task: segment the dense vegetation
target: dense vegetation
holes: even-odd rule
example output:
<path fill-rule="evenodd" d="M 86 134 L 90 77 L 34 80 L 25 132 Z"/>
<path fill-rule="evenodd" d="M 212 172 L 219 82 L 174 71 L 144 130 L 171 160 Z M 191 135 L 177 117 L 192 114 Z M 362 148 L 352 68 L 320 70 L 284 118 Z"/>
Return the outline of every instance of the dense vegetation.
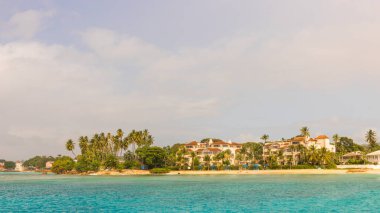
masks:
<path fill-rule="evenodd" d="M 51 156 L 36 156 L 34 157 L 29 159 L 24 162 L 23 165 L 25 168 L 32 169 L 44 169 L 46 166 L 46 162 L 50 161 L 54 161 L 57 159 Z"/>
<path fill-rule="evenodd" d="M 66 144 L 66 149 L 72 152 L 76 161 L 67 156 L 58 157 L 53 166 L 52 170 L 57 173 L 66 173 L 74 170 L 81 172 L 97 171 L 103 169 L 114 169 L 118 170 L 127 169 L 150 169 L 152 173 L 164 173 L 170 170 L 183 170 L 189 168 L 193 170 L 228 169 L 251 169 L 255 167 L 259 168 L 282 169 L 299 169 L 323 167 L 324 168 L 335 168 L 339 161 L 339 157 L 349 152 L 356 151 L 368 152 L 379 149 L 379 147 L 376 141 L 376 133 L 372 130 L 368 131 L 366 135 L 368 146 L 356 144 L 351 138 L 345 137 L 341 137 L 337 134 L 333 136 L 333 141 L 336 147 L 336 153 L 329 152 L 326 148 L 317 149 L 314 145 L 308 148 L 301 145 L 293 145 L 289 148 L 295 153 L 299 153 L 298 165 L 294 165 L 293 156 L 289 158 L 284 158 L 284 149 L 263 159 L 263 143 L 251 142 L 244 143 L 240 151 L 236 154 L 235 159 L 238 163 L 230 162 L 231 150 L 226 150 L 221 152 L 214 156 L 204 156 L 203 162 L 199 158 L 195 152 L 190 152 L 181 144 L 176 144 L 164 147 L 153 146 L 153 138 L 147 130 L 140 131 L 132 130 L 129 134 L 125 135 L 123 131 L 119 129 L 115 134 L 107 133 L 96 133 L 92 137 L 84 136 L 79 137 L 78 141 L 68 140 Z M 38 168 L 43 168 L 45 162 L 55 158 L 42 156 L 37 156 L 23 163 L 26 166 L 32 166 Z M 300 129 L 300 136 L 310 136 L 309 130 L 306 126 Z M 354 164 L 367 163 L 367 160 L 350 160 L 348 163 Z M 269 135 L 265 134 L 260 138 L 265 142 L 269 139 Z M 207 142 L 211 138 L 205 138 L 200 142 Z M 76 153 L 77 144 L 79 148 L 78 156 Z M 222 141 L 219 139 L 212 139 L 215 141 Z M 191 161 L 187 161 L 190 155 Z"/>

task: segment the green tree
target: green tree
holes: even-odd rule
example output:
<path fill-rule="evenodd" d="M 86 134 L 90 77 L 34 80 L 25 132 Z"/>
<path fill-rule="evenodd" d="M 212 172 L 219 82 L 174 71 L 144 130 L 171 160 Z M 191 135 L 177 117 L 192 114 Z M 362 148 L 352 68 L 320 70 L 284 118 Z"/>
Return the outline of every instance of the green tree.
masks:
<path fill-rule="evenodd" d="M 67 150 L 72 152 L 75 157 L 76 157 L 76 156 L 73 150 L 74 150 L 75 146 L 75 145 L 72 139 L 69 139 L 66 143 L 66 148 Z"/>
<path fill-rule="evenodd" d="M 51 156 L 36 156 L 34 157 L 29 159 L 24 162 L 23 165 L 24 167 L 32 169 L 36 168 L 38 169 L 42 169 L 46 167 L 46 162 L 51 161 L 55 161 L 55 158 Z"/>
<path fill-rule="evenodd" d="M 265 135 L 262 135 L 260 139 L 264 141 L 265 144 L 269 138 L 269 135 L 267 134 L 263 134 Z"/>
<path fill-rule="evenodd" d="M 66 173 L 70 171 L 74 168 L 75 164 L 75 163 L 72 158 L 71 158 L 67 156 L 63 156 L 58 158 L 57 159 L 53 164 L 52 167 L 52 171 L 57 174 L 62 174 Z"/>
<path fill-rule="evenodd" d="M 6 169 L 10 169 L 11 170 L 15 169 L 16 165 L 16 163 L 12 161 L 5 161 L 4 164 L 4 168 Z"/>
<path fill-rule="evenodd" d="M 204 160 L 205 161 L 207 166 L 207 170 L 211 169 L 210 168 L 211 157 L 209 155 L 205 155 Z"/>
<path fill-rule="evenodd" d="M 367 131 L 365 137 L 366 142 L 368 142 L 370 151 L 374 151 L 378 146 L 377 143 L 376 132 L 373 130 L 371 129 Z"/>
<path fill-rule="evenodd" d="M 196 154 L 193 150 L 190 154 L 191 155 L 192 163 L 192 170 L 194 170 L 194 160 L 196 156 Z"/>
<path fill-rule="evenodd" d="M 165 163 L 166 153 L 164 149 L 160 147 L 152 146 L 154 147 L 143 146 L 145 147 L 141 147 L 136 150 L 136 154 L 139 160 L 150 169 L 155 168 L 160 168 L 164 167 Z"/>
<path fill-rule="evenodd" d="M 305 137 L 309 137 L 310 136 L 310 132 L 308 127 L 305 126 L 301 128 L 300 131 L 302 136 Z"/>

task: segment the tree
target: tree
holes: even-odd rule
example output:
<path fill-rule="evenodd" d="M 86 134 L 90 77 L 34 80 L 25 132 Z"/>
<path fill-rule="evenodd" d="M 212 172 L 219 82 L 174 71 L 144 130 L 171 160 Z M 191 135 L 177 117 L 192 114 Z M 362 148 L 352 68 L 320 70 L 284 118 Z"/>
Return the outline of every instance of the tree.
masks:
<path fill-rule="evenodd" d="M 360 151 L 365 151 L 364 147 L 360 145 L 355 143 L 353 140 L 353 139 L 346 137 L 340 137 L 340 138 L 337 144 L 336 145 L 336 152 L 342 154 L 349 153 L 347 152 Z"/>
<path fill-rule="evenodd" d="M 72 139 L 69 139 L 66 143 L 66 148 L 67 150 L 72 152 L 75 157 L 76 157 L 76 156 L 73 150 L 74 150 L 75 146 L 75 145 Z"/>
<path fill-rule="evenodd" d="M 204 160 L 205 161 L 207 165 L 207 169 L 209 170 L 210 169 L 210 165 L 211 157 L 209 155 L 205 155 Z"/>
<path fill-rule="evenodd" d="M 332 137 L 335 145 L 337 145 L 338 144 L 340 140 L 340 136 L 338 134 L 334 134 Z"/>
<path fill-rule="evenodd" d="M 137 147 L 149 146 L 153 144 L 154 138 L 152 137 L 147 129 L 146 129 L 142 131 L 140 131 L 132 130 L 127 137 L 126 142 L 127 140 L 127 144 L 131 144 L 132 146 L 132 151 L 135 152 L 135 145 L 137 145 Z"/>
<path fill-rule="evenodd" d="M 305 126 L 301 128 L 300 131 L 302 136 L 305 137 L 309 137 L 310 135 L 309 128 Z"/>
<path fill-rule="evenodd" d="M 264 134 L 263 137 L 262 135 L 260 139 L 264 141 L 265 144 L 269 138 L 269 135 L 268 134 Z"/>
<path fill-rule="evenodd" d="M 114 155 L 108 155 L 105 162 L 104 163 L 105 168 L 108 169 L 114 169 L 118 168 L 118 164 L 119 164 L 117 157 Z"/>
<path fill-rule="evenodd" d="M 16 163 L 12 161 L 5 161 L 4 164 L 4 168 L 7 169 L 11 169 L 11 170 L 15 169 L 16 165 Z"/>
<path fill-rule="evenodd" d="M 154 168 L 160 168 L 164 167 L 165 163 L 166 153 L 164 149 L 160 147 L 152 146 L 154 147 L 143 146 L 145 147 L 141 147 L 136 150 L 136 154 L 138 158 L 144 165 L 149 166 L 147 167 L 151 169 Z"/>
<path fill-rule="evenodd" d="M 46 162 L 51 161 L 55 161 L 55 158 L 51 156 L 45 157 L 47 156 L 36 156 L 34 157 L 29 159 L 24 162 L 23 165 L 24 167 L 34 169 L 34 168 L 41 169 L 46 167 Z"/>
<path fill-rule="evenodd" d="M 70 171 L 74 168 L 75 164 L 75 163 L 72 158 L 71 158 L 67 156 L 61 156 L 63 157 L 59 157 L 53 164 L 52 167 L 52 171 L 57 174 L 62 174 L 66 173 Z"/>
<path fill-rule="evenodd" d="M 318 164 L 319 160 L 319 154 L 317 149 L 313 144 L 311 147 L 310 145 L 308 156 L 308 163 L 312 163 L 310 164 L 314 165 Z"/>
<path fill-rule="evenodd" d="M 373 130 L 371 129 L 367 131 L 365 137 L 366 143 L 367 141 L 369 145 L 369 149 L 372 151 L 373 151 L 378 147 L 377 143 L 376 132 Z"/>
<path fill-rule="evenodd" d="M 192 170 L 194 170 L 194 160 L 196 156 L 196 154 L 193 150 L 190 154 L 192 159 Z"/>
<path fill-rule="evenodd" d="M 223 140 L 216 138 L 205 138 L 201 140 L 200 143 L 205 143 L 209 141 L 210 139 L 214 142 L 222 142 Z"/>

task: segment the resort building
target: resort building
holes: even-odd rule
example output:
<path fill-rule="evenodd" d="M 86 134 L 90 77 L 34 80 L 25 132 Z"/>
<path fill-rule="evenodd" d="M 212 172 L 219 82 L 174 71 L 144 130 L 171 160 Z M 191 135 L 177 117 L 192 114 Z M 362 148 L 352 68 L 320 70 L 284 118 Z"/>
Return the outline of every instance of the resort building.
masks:
<path fill-rule="evenodd" d="M 16 162 L 15 171 L 19 171 L 20 172 L 25 170 L 22 164 L 24 164 L 20 161 L 18 161 Z"/>
<path fill-rule="evenodd" d="M 364 154 L 360 151 L 353 151 L 355 152 L 351 152 L 346 154 L 342 156 L 341 156 L 339 160 L 341 164 L 346 164 L 351 160 L 360 160 L 364 158 Z"/>
<path fill-rule="evenodd" d="M 308 149 L 314 147 L 317 149 L 326 148 L 326 150 L 335 153 L 335 145 L 331 144 L 328 136 L 324 135 L 320 135 L 319 137 L 313 138 L 301 136 L 297 136 L 290 139 L 285 139 L 280 141 L 266 142 L 263 147 L 263 159 L 265 160 L 272 155 L 282 155 L 282 159 L 278 159 L 279 163 L 284 163 L 282 164 L 288 163 L 293 165 L 297 165 L 299 161 L 300 157 L 300 150 L 302 147 Z"/>
<path fill-rule="evenodd" d="M 47 161 L 45 165 L 46 170 L 47 169 L 51 169 L 54 162 L 55 161 Z"/>
<path fill-rule="evenodd" d="M 208 155 L 212 158 L 218 154 L 224 151 L 230 150 L 231 154 L 229 155 L 230 159 L 229 160 L 231 164 L 235 164 L 235 159 L 236 155 L 240 150 L 242 148 L 242 144 L 234 142 L 214 141 L 211 138 L 209 141 L 205 142 L 198 142 L 194 141 L 184 144 L 185 148 L 187 149 L 188 153 L 195 152 L 198 158 L 201 163 L 204 162 L 204 158 L 207 154 Z M 186 157 L 188 162 L 190 166 L 191 165 L 191 161 L 192 159 L 190 154 L 188 154 L 184 157 Z"/>
<path fill-rule="evenodd" d="M 380 164 L 380 150 L 373 152 L 366 155 L 368 161 L 372 163 L 377 164 L 377 165 Z"/>

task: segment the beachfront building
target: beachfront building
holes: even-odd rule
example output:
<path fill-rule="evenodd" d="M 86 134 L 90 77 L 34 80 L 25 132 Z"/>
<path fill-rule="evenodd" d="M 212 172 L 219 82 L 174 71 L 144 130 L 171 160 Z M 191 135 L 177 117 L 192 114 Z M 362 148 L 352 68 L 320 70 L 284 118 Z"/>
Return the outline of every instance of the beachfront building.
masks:
<path fill-rule="evenodd" d="M 23 166 L 23 162 L 19 161 L 17 161 L 15 167 L 16 168 L 13 170 L 18 171 L 20 172 L 25 170 Z"/>
<path fill-rule="evenodd" d="M 4 166 L 4 162 L 0 162 L 0 171 L 1 171 L 5 170 Z"/>
<path fill-rule="evenodd" d="M 47 161 L 45 164 L 45 168 L 47 169 L 51 169 L 54 162 L 55 161 Z"/>
<path fill-rule="evenodd" d="M 351 159 L 351 161 L 354 160 L 362 160 L 364 158 L 364 154 L 360 151 L 353 151 L 355 152 L 351 152 L 344 155 L 340 157 L 339 162 L 340 160 L 340 164 L 347 164 Z"/>
<path fill-rule="evenodd" d="M 380 150 L 373 152 L 366 155 L 368 161 L 374 164 L 379 165 L 380 163 Z"/>
<path fill-rule="evenodd" d="M 237 163 L 235 158 L 237 153 L 241 150 L 243 144 L 234 142 L 214 141 L 212 139 L 208 139 L 210 140 L 206 142 L 200 142 L 194 141 L 184 144 L 188 154 L 185 157 L 190 166 L 191 164 L 191 152 L 194 152 L 198 158 L 200 162 L 200 163 L 204 163 L 204 159 L 207 155 L 211 157 L 213 160 L 215 156 L 220 153 L 224 151 L 230 150 L 231 154 L 229 156 L 229 160 L 231 164 L 235 164 Z"/>
<path fill-rule="evenodd" d="M 299 161 L 300 157 L 300 149 L 304 148 L 309 149 L 314 146 L 317 149 L 326 148 L 326 150 L 335 153 L 335 145 L 331 144 L 328 136 L 324 135 L 320 135 L 315 138 L 311 138 L 307 136 L 297 136 L 290 139 L 285 139 L 278 141 L 266 142 L 263 147 L 263 159 L 266 160 L 273 155 L 281 156 L 281 158 L 278 158 L 278 163 L 285 164 L 297 165 Z"/>

